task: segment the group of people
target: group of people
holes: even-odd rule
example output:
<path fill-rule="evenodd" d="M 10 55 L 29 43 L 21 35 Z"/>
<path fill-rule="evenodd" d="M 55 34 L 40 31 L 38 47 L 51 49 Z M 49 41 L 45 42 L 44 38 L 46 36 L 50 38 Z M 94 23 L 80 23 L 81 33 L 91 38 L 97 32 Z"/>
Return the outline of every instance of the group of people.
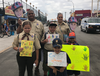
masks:
<path fill-rule="evenodd" d="M 74 71 L 66 70 L 66 67 L 58 67 L 50 66 L 46 65 L 48 64 L 47 56 L 49 55 L 46 53 L 53 51 L 57 54 L 61 52 L 62 44 L 71 45 L 80 45 L 76 42 L 75 38 L 76 38 L 74 30 L 71 30 L 68 25 L 67 23 L 63 22 L 63 15 L 62 13 L 58 13 L 57 16 L 57 20 L 59 20 L 55 23 L 53 23 L 51 22 L 49 26 L 49 30 L 46 32 L 44 31 L 44 27 L 42 23 L 39 21 L 35 19 L 35 16 L 34 11 L 30 10 L 29 10 L 27 14 L 28 18 L 29 19 L 22 22 L 19 18 L 18 23 L 19 25 L 17 31 L 18 36 L 16 37 L 15 38 L 12 45 L 14 50 L 18 51 L 16 56 L 19 70 L 19 76 L 24 76 L 25 70 L 27 66 L 27 70 L 28 76 L 33 76 L 33 63 L 37 64 L 36 65 L 35 71 L 35 75 L 38 76 L 40 75 L 39 69 L 39 65 L 41 60 L 41 47 L 43 50 L 43 66 L 44 76 L 47 76 L 47 72 L 49 71 L 49 76 L 65 76 L 75 74 L 75 76 L 78 76 L 80 73 L 80 71 Z M 23 51 L 23 48 L 21 46 L 21 42 L 22 40 L 33 41 L 33 44 L 32 57 L 22 57 L 18 54 Z M 51 44 L 47 44 L 48 40 L 46 37 L 47 34 L 59 34 L 59 38 L 55 38 L 52 42 Z M 71 63 L 71 61 L 68 55 L 67 56 L 67 65 Z M 64 35 L 68 35 L 69 37 L 68 41 L 65 41 L 64 39 Z"/>

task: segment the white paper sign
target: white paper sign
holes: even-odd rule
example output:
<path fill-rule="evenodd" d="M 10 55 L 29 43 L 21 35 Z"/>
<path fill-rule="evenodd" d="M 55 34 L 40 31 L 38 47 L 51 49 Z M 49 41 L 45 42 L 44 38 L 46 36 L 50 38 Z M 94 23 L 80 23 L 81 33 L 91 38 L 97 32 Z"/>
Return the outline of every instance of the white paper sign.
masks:
<path fill-rule="evenodd" d="M 57 54 L 54 52 L 48 52 L 48 66 L 56 66 L 67 67 L 67 63 L 66 54 L 65 52 L 61 52 L 58 54 Z"/>
<path fill-rule="evenodd" d="M 48 42 L 50 45 L 55 38 L 59 38 L 59 34 L 46 34 L 46 39 L 48 39 Z"/>

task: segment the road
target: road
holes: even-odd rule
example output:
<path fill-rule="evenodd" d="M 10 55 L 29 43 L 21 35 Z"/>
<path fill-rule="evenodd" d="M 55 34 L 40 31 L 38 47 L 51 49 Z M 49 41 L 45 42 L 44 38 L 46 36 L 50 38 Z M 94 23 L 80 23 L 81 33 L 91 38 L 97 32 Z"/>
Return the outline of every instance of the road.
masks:
<path fill-rule="evenodd" d="M 78 26 L 75 32 L 76 34 L 76 38 L 77 42 L 81 45 L 85 45 L 89 46 L 90 50 L 90 72 L 81 72 L 80 76 L 100 76 L 100 33 L 88 33 L 88 34 L 84 32 L 81 32 L 79 27 Z M 18 66 L 16 62 L 16 51 L 15 51 L 11 48 L 1 53 L 0 54 L 0 76 L 18 76 Z M 40 67 L 39 67 L 41 71 L 40 70 L 41 76 L 43 76 L 42 63 L 41 61 Z M 25 76 L 27 76 L 26 73 Z"/>

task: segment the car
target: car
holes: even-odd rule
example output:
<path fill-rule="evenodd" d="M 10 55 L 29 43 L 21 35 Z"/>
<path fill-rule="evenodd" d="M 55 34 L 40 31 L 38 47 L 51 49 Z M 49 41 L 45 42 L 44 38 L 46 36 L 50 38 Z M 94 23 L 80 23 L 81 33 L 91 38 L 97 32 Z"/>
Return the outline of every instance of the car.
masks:
<path fill-rule="evenodd" d="M 81 31 L 84 31 L 88 33 L 91 32 L 100 32 L 100 18 L 94 17 L 87 17 L 89 18 L 84 18 L 82 19 L 80 29 L 81 27 Z"/>

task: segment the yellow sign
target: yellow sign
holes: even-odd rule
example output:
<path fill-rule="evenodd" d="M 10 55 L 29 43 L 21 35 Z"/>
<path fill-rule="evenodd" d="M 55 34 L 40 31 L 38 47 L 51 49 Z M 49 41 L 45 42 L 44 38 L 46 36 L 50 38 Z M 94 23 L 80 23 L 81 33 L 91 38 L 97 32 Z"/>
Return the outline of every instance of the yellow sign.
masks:
<path fill-rule="evenodd" d="M 70 63 L 67 67 L 67 70 L 72 70 L 85 71 L 89 72 L 90 71 L 90 67 L 89 54 L 89 48 L 87 46 L 75 45 L 63 45 L 62 47 L 62 51 L 65 51 L 68 55 L 71 61 L 71 65 Z"/>
<path fill-rule="evenodd" d="M 22 50 L 24 51 L 20 52 L 20 56 L 32 57 L 33 45 L 33 41 L 22 40 L 21 43 L 21 47 L 24 49 Z"/>

